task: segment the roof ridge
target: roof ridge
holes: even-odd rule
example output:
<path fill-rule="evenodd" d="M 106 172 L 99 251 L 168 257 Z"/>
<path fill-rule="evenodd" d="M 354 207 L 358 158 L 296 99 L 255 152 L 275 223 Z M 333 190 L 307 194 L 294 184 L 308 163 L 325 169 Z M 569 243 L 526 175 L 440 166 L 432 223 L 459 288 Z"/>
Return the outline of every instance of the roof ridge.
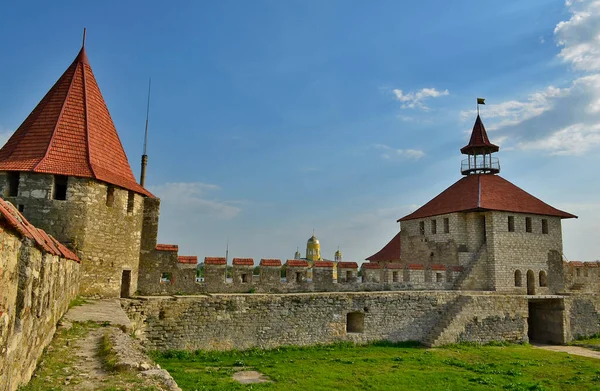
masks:
<path fill-rule="evenodd" d="M 44 161 L 48 156 L 51 149 L 51 146 L 54 140 L 57 133 L 61 118 L 64 112 L 67 105 L 68 99 L 71 93 L 75 78 L 74 76 L 77 71 L 78 64 L 74 61 L 71 66 L 75 65 L 75 69 L 73 73 L 73 78 L 72 76 L 70 81 L 68 90 L 64 100 L 62 104 L 60 112 L 53 129 L 51 137 L 46 148 L 46 151 L 43 157 L 33 166 L 32 171 L 36 172 L 36 170 Z M 57 82 L 61 79 L 59 78 Z"/>

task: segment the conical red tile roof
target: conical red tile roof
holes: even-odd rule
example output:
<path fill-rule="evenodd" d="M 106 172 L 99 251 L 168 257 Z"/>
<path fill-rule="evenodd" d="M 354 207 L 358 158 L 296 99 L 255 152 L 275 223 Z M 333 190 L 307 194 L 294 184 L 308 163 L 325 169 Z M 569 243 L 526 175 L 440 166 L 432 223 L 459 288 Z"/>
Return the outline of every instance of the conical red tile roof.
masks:
<path fill-rule="evenodd" d="M 576 218 L 577 216 L 552 207 L 506 180 L 498 175 L 484 174 L 473 174 L 464 177 L 445 190 L 426 204 L 412 213 L 398 220 L 401 221 L 417 219 L 450 213 L 483 210 L 492 210 L 552 216 L 564 218 Z"/>
<path fill-rule="evenodd" d="M 485 128 L 479 115 L 478 114 L 475 123 L 473 127 L 471 137 L 468 145 L 460 149 L 462 154 L 479 154 L 483 152 L 488 153 L 497 152 L 500 148 L 496 145 L 491 143 L 488 138 Z"/>
<path fill-rule="evenodd" d="M 91 178 L 106 182 L 148 196 L 153 195 L 137 183 L 134 176 L 114 125 L 91 68 L 83 46 L 73 62 L 12 136 L 0 151 L 0 171 L 23 171 Z"/>

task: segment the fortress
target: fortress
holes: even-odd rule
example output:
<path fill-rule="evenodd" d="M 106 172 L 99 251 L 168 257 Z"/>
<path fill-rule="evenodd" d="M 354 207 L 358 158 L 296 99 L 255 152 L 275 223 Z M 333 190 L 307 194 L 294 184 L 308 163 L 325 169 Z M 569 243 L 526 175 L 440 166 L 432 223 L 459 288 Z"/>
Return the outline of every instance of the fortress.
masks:
<path fill-rule="evenodd" d="M 233 258 L 232 282 L 226 279 L 226 258 L 205 257 L 205 281 L 196 283 L 197 256 L 180 256 L 176 245 L 158 243 L 160 200 L 136 181 L 93 73 L 84 46 L 75 59 L 0 151 L 0 288 L 0 389 L 12 390 L 28 380 L 43 349 L 52 338 L 56 324 L 75 295 L 122 298 L 122 305 L 136 325 L 136 333 L 149 349 L 220 349 L 315 344 L 335 341 L 416 340 L 430 346 L 462 341 L 485 342 L 499 340 L 565 343 L 576 337 L 600 333 L 599 263 L 563 262 L 561 219 L 577 217 L 550 206 L 499 176 L 498 147 L 490 142 L 478 114 L 469 143 L 463 149 L 462 178 L 414 212 L 398 220 L 402 230 L 382 249 L 359 267 L 355 262 L 328 261 L 307 250 L 307 259 L 263 259 L 258 262 L 260 274 L 253 276 L 254 259 Z"/>

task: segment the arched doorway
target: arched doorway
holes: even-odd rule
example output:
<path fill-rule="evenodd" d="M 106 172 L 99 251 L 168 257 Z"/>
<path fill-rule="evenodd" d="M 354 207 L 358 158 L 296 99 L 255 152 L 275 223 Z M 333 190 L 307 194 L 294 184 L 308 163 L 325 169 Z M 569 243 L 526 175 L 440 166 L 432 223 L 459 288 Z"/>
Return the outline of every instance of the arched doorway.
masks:
<path fill-rule="evenodd" d="M 533 271 L 528 269 L 527 274 L 527 294 L 530 295 L 534 295 L 535 293 L 535 275 Z"/>

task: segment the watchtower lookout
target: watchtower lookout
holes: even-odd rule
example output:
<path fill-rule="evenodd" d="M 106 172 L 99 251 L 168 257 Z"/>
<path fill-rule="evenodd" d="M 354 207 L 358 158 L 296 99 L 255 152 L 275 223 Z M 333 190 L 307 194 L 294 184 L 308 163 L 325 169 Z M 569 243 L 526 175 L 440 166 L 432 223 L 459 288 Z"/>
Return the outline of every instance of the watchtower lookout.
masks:
<path fill-rule="evenodd" d="M 463 175 L 476 174 L 496 174 L 500 172 L 499 158 L 492 157 L 492 153 L 498 152 L 499 146 L 492 144 L 489 140 L 484 126 L 478 113 L 469 142 L 470 143 L 461 149 L 462 154 L 468 155 L 468 158 L 462 161 L 461 166 L 461 172 Z"/>

